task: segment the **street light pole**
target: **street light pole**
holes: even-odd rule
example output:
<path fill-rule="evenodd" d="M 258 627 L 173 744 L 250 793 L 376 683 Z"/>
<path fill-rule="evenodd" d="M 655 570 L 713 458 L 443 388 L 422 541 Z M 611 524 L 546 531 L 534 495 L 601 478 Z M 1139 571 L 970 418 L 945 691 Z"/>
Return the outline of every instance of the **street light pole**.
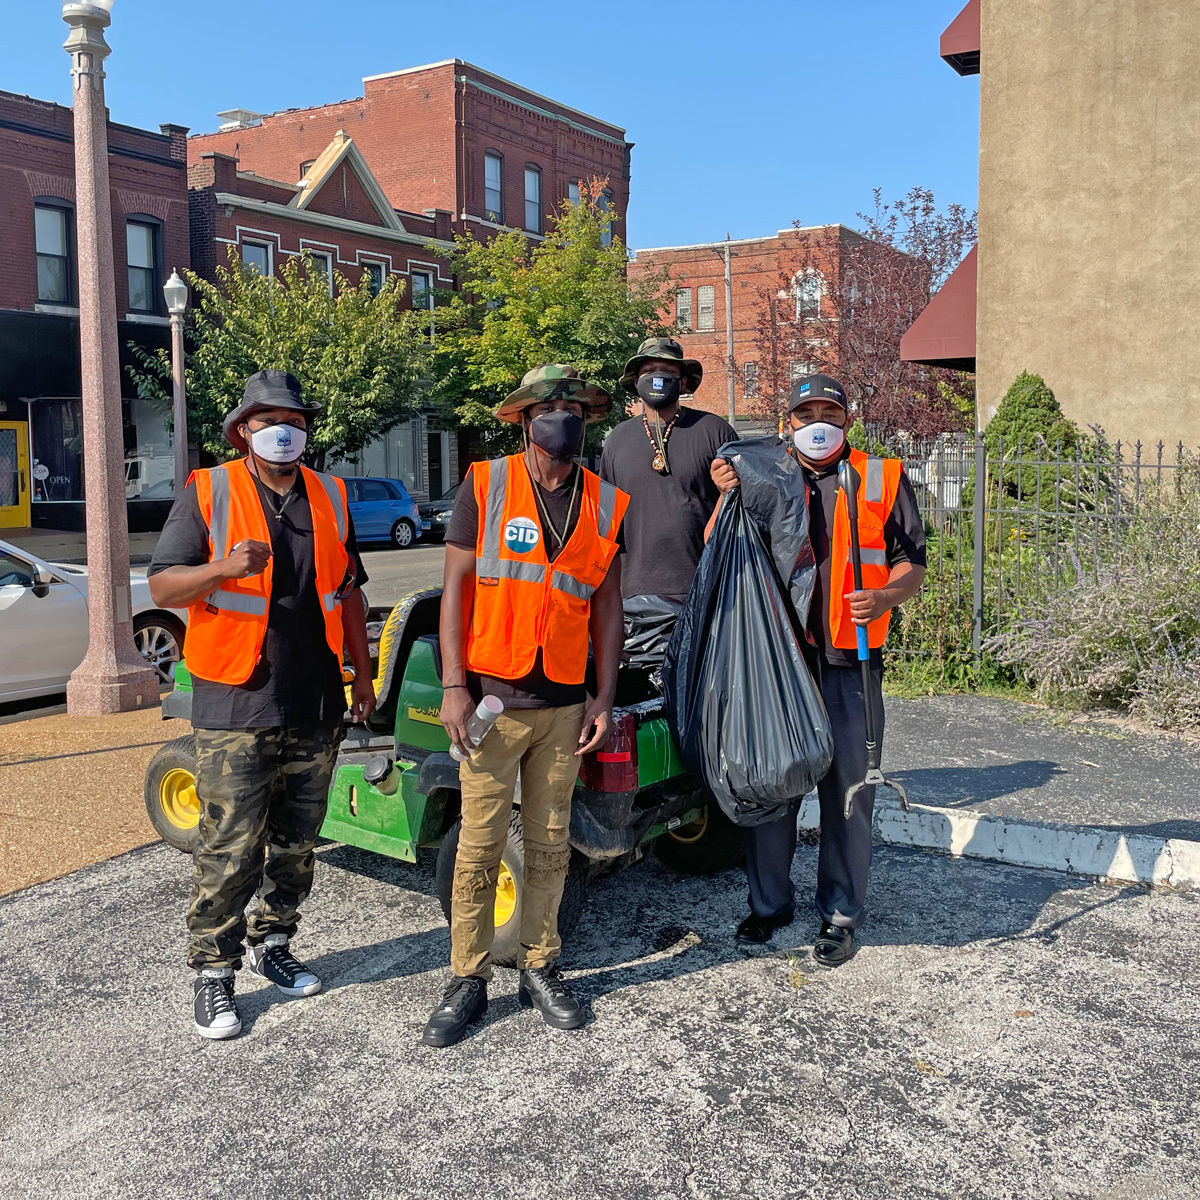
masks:
<path fill-rule="evenodd" d="M 79 311 L 88 574 L 89 643 L 87 653 L 67 683 L 68 712 L 77 715 L 101 715 L 147 706 L 159 701 L 157 674 L 139 654 L 133 642 L 120 377 L 103 62 L 111 50 L 104 39 L 113 0 L 95 0 L 91 3 L 63 3 L 62 16 L 71 29 L 64 47 L 72 59 Z"/>
<path fill-rule="evenodd" d="M 183 495 L 190 472 L 189 465 L 185 383 L 184 317 L 187 308 L 188 286 L 175 270 L 163 288 L 170 319 L 172 350 L 174 469 L 174 496 L 178 498 Z"/>
<path fill-rule="evenodd" d="M 730 237 L 727 231 L 724 248 L 724 276 L 726 324 L 728 421 L 731 427 L 735 427 L 736 408 L 735 403 L 735 380 L 734 335 L 732 309 L 731 263 Z"/>

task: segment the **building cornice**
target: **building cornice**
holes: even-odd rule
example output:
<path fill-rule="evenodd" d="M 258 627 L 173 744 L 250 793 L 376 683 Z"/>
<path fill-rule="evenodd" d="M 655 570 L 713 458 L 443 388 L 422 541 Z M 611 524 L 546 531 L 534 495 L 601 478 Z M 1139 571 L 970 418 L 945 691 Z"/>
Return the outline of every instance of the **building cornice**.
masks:
<path fill-rule="evenodd" d="M 434 246 L 438 249 L 453 252 L 455 248 L 454 243 L 348 219 L 291 207 L 225 192 L 215 193 L 215 203 L 230 209 L 238 209 L 262 215 L 269 215 L 285 220 L 308 224 L 332 230 L 377 238 L 381 240 L 420 246 Z"/>
<path fill-rule="evenodd" d="M 625 138 L 612 135 L 572 120 L 560 114 L 539 107 L 510 94 L 488 86 L 467 75 L 455 75 L 455 82 L 473 87 L 486 94 L 504 101 L 518 108 L 568 127 L 574 130 L 621 147 L 623 152 L 626 143 Z"/>
<path fill-rule="evenodd" d="M 839 223 L 833 223 L 809 227 L 794 227 L 778 231 L 774 234 L 751 238 L 730 240 L 728 244 L 732 247 L 760 244 L 776 240 L 785 235 L 797 233 L 809 233 L 830 230 L 836 230 L 862 238 L 863 235 L 852 229 Z M 642 248 L 634 251 L 634 255 L 709 249 L 722 250 L 727 243 L 723 240 L 715 242 L 651 248 Z"/>

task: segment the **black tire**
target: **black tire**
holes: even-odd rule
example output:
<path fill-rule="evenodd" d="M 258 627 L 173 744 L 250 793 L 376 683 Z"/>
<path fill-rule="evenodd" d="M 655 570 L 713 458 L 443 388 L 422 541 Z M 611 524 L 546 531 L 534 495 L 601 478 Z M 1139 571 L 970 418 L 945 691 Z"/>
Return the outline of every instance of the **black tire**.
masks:
<path fill-rule="evenodd" d="M 164 744 L 152 758 L 146 772 L 144 794 L 147 811 L 153 828 L 167 844 L 180 851 L 191 853 L 198 835 L 199 803 L 195 798 L 196 760 L 194 736 L 187 735 Z M 186 777 L 190 778 L 190 795 Z"/>
<path fill-rule="evenodd" d="M 519 810 L 514 810 L 510 825 L 507 843 L 502 855 L 502 881 L 507 873 L 515 886 L 515 901 L 505 923 L 497 926 L 491 954 L 492 960 L 498 966 L 513 967 L 518 966 L 521 947 L 519 937 L 524 861 L 522 823 Z M 558 933 L 564 944 L 578 926 L 586 904 L 587 880 L 584 860 L 573 851 L 558 914 Z M 450 921 L 454 870 L 461 824 L 460 817 L 447 832 L 439 847 L 435 879 L 439 898 L 446 921 Z"/>
<path fill-rule="evenodd" d="M 655 843 L 656 856 L 667 866 L 684 874 L 693 875 L 713 874 L 738 865 L 743 859 L 743 845 L 740 831 L 725 815 L 714 801 L 710 801 L 699 820 L 663 834 Z"/>
<path fill-rule="evenodd" d="M 171 686 L 173 682 L 172 668 L 182 660 L 185 637 L 185 628 L 182 622 L 172 614 L 161 612 L 146 612 L 135 616 L 133 623 L 135 645 L 147 663 L 155 668 L 161 686 Z"/>
<path fill-rule="evenodd" d="M 390 536 L 393 545 L 399 549 L 405 549 L 411 547 L 415 541 L 415 528 L 412 522 L 405 517 L 396 521 L 392 528 Z"/>

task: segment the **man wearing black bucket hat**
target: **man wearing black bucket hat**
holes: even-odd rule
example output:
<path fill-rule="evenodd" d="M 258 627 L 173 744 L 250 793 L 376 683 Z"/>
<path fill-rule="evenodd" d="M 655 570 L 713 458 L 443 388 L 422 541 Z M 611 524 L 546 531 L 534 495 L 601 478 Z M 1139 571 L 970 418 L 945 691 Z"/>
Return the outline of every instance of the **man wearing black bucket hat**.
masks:
<path fill-rule="evenodd" d="M 787 433 L 791 455 L 807 486 L 810 539 L 819 571 L 809 611 L 805 657 L 825 703 L 834 740 L 834 761 L 818 788 L 821 816 L 821 836 L 817 872 L 816 906 L 821 922 L 812 957 L 822 966 L 837 967 L 854 954 L 854 932 L 863 919 L 870 862 L 874 785 L 859 792 L 849 819 L 843 814 L 846 789 L 864 778 L 867 768 L 864 685 L 856 648 L 856 627 L 866 627 L 870 635 L 871 706 L 879 739 L 883 740 L 882 649 L 891 610 L 917 593 L 925 575 L 925 532 L 912 488 L 898 460 L 863 454 L 847 444 L 848 404 L 841 384 L 819 373 L 799 380 L 792 388 Z M 794 919 L 795 891 L 789 875 L 797 843 L 796 813 L 746 831 L 746 860 L 751 912 L 738 928 L 738 941 L 762 944 Z M 860 531 L 863 539 L 864 588 L 855 591 L 850 571 L 846 500 L 839 497 L 838 465 L 849 458 L 862 480 L 858 495 Z M 739 484 L 735 466 L 722 458 L 713 462 L 713 479 L 724 495 Z"/>
<path fill-rule="evenodd" d="M 679 342 L 669 337 L 644 340 L 626 367 L 620 383 L 641 402 L 641 412 L 613 428 L 605 443 L 600 464 L 600 477 L 629 494 L 632 500 L 626 522 L 626 557 L 622 578 L 623 596 L 656 595 L 682 601 L 689 589 L 704 545 L 704 529 L 720 497 L 709 471 L 720 446 L 738 438 L 734 429 L 719 416 L 680 404 L 680 396 L 695 394 L 704 375 L 699 361 L 686 357 Z"/>
<path fill-rule="evenodd" d="M 249 377 L 242 402 L 224 420 L 225 439 L 244 456 L 218 467 L 196 471 L 170 513 L 149 568 L 151 594 L 162 607 L 189 607 L 186 660 L 193 679 L 192 721 L 195 731 L 201 813 L 194 858 L 193 895 L 187 917 L 195 1031 L 210 1040 L 233 1037 L 242 1029 L 234 995 L 234 975 L 243 963 L 243 940 L 248 941 L 247 967 L 290 998 L 318 993 L 322 981 L 288 949 L 313 877 L 314 853 L 346 707 L 341 670 L 343 646 L 354 667 L 352 715 L 364 721 L 375 705 L 361 588 L 365 581 L 341 480 L 300 465 L 310 419 L 322 406 L 304 402 L 298 380 L 281 370 L 263 370 Z M 244 909 L 255 898 L 248 924 Z"/>

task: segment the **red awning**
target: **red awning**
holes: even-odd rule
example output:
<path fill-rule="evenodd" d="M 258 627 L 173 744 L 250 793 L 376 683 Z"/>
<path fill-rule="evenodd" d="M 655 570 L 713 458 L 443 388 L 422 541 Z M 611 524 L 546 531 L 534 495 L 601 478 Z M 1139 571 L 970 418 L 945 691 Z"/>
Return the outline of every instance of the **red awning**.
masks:
<path fill-rule="evenodd" d="M 980 70 L 980 0 L 969 1 L 940 37 L 940 56 L 961 76 L 978 74 Z"/>
<path fill-rule="evenodd" d="M 975 372 L 976 365 L 977 247 L 974 246 L 930 301 L 901 340 L 901 361 Z"/>

